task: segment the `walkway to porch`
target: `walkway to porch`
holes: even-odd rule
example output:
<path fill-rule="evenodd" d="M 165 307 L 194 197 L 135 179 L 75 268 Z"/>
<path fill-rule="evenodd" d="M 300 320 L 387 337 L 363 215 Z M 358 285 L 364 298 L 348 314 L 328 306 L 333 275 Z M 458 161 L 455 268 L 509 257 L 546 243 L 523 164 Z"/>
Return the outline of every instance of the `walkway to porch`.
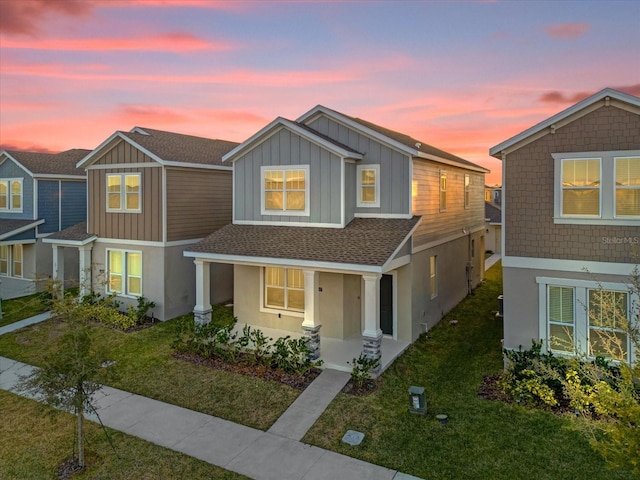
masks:
<path fill-rule="evenodd" d="M 320 349 L 320 357 L 324 362 L 322 368 L 329 368 L 342 371 L 350 372 L 352 368 L 350 364 L 354 358 L 357 358 L 363 350 L 363 342 L 361 336 L 354 336 L 344 340 L 326 337 L 321 336 Z M 395 340 L 389 337 L 383 337 L 381 351 L 382 351 L 381 364 L 381 374 L 410 344 L 406 342 Z M 298 333 L 275 329 L 260 327 L 259 329 L 267 336 L 275 339 L 289 335 L 292 338 L 298 338 L 302 337 L 302 332 Z M 241 333 L 245 325 L 244 323 L 236 323 L 236 330 Z"/>

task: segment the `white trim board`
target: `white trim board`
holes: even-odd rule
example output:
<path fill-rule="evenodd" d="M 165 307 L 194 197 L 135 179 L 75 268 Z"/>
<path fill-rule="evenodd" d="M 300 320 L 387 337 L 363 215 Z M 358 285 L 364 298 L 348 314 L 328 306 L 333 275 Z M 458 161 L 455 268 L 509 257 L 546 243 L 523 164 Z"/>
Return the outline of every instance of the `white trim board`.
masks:
<path fill-rule="evenodd" d="M 630 275 L 635 267 L 633 263 L 622 263 L 602 262 L 575 260 L 553 259 L 528 257 L 502 256 L 502 268 L 519 268 L 535 270 L 553 270 L 558 271 L 591 273 L 596 274 Z"/>

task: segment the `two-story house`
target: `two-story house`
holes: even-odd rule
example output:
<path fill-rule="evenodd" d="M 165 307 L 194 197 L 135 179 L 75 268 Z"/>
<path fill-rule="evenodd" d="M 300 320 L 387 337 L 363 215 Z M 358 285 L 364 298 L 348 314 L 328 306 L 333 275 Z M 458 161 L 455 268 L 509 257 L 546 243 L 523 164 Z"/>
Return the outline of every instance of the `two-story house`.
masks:
<path fill-rule="evenodd" d="M 640 98 L 611 89 L 605 89 L 490 149 L 490 154 L 503 161 L 503 218 L 504 344 L 506 348 L 530 347 L 532 340 L 543 340 L 546 350 L 569 355 L 576 353 L 590 357 L 605 355 L 603 339 L 617 337 L 621 346 L 619 356 L 633 359 L 632 346 L 625 332 L 599 319 L 602 296 L 615 298 L 627 318 L 638 301 L 628 290 L 629 276 L 637 262 L 637 247 L 640 242 Z"/>
<path fill-rule="evenodd" d="M 0 151 L 0 275 L 2 283 L 2 298 L 13 298 L 35 292 L 51 275 L 53 258 L 51 248 L 43 244 L 42 239 L 69 226 L 82 221 L 86 218 L 86 177 L 83 170 L 76 168 L 76 163 L 90 151 L 74 149 L 55 154 L 19 151 Z M 70 264 L 78 262 L 77 256 L 70 251 L 67 260 Z M 64 278 L 68 282 L 78 278 L 71 273 Z"/>
<path fill-rule="evenodd" d="M 141 295 L 157 304 L 152 312 L 157 319 L 165 320 L 191 311 L 195 302 L 195 274 L 193 261 L 182 256 L 184 249 L 231 221 L 232 167 L 221 162 L 223 156 L 239 144 L 222 140 L 215 140 L 146 128 L 136 127 L 129 132 L 117 131 L 77 163 L 87 174 L 88 214 L 86 224 L 77 225 L 46 239 L 55 249 L 79 249 L 83 293 L 91 288 L 101 293 L 114 294 L 125 305 L 134 304 Z M 217 286 L 214 302 L 232 299 L 233 267 L 220 265 L 211 270 L 211 282 Z"/>
<path fill-rule="evenodd" d="M 184 254 L 196 260 L 196 320 L 206 322 L 210 318 L 211 298 L 217 287 L 208 281 L 211 265 L 232 264 L 234 269 L 234 312 L 241 323 L 259 327 L 272 336 L 301 333 L 307 336 L 315 357 L 321 356 L 327 366 L 343 369 L 364 350 L 365 354 L 382 358 L 383 369 L 422 332 L 433 326 L 482 279 L 484 264 L 484 175 L 488 170 L 408 136 L 318 105 L 293 122 L 279 117 L 224 156 L 224 161 L 233 166 L 233 222 L 188 248 Z"/>

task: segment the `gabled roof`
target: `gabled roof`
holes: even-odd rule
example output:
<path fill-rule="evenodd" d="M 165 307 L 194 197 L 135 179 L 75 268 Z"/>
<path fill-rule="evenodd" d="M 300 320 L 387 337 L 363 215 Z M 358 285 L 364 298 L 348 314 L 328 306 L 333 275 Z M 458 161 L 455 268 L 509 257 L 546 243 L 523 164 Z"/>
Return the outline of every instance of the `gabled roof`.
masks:
<path fill-rule="evenodd" d="M 489 220 L 490 224 L 501 224 L 501 208 L 489 202 L 485 202 L 485 219 Z"/>
<path fill-rule="evenodd" d="M 97 235 L 87 232 L 87 226 L 86 222 L 81 222 L 48 236 L 42 239 L 44 243 L 51 243 L 75 245 L 83 245 L 91 242 L 97 238 Z"/>
<path fill-rule="evenodd" d="M 619 91 L 611 88 L 606 88 L 530 128 L 491 148 L 489 152 L 491 156 L 501 159 L 501 154 L 504 152 L 512 151 L 527 143 L 530 138 L 536 135 L 544 134 L 545 129 L 554 129 L 559 128 L 569 123 L 583 114 L 585 110 L 590 108 L 595 109 L 609 104 L 612 100 L 619 102 L 619 106 L 627 105 L 635 108 L 636 112 L 640 113 L 640 98 Z"/>
<path fill-rule="evenodd" d="M 321 105 L 318 105 L 297 119 L 298 122 L 305 123 L 312 120 L 320 114 L 326 115 L 340 122 L 364 133 L 382 142 L 399 149 L 409 155 L 413 157 L 431 160 L 438 162 L 487 173 L 489 170 L 466 160 L 402 133 L 389 129 L 359 118 L 349 116 Z"/>
<path fill-rule="evenodd" d="M 317 264 L 338 269 L 345 269 L 359 267 L 364 269 L 381 270 L 384 265 L 391 260 L 400 247 L 405 243 L 418 225 L 421 217 L 415 216 L 409 219 L 355 218 L 343 229 L 315 227 L 247 225 L 228 224 L 199 242 L 189 247 L 185 252 L 185 256 L 210 258 L 263 263 L 301 265 Z"/>
<path fill-rule="evenodd" d="M 0 155 L 4 154 L 15 162 L 20 166 L 30 175 L 34 177 L 59 176 L 72 176 L 85 177 L 85 172 L 81 169 L 76 168 L 76 163 L 90 152 L 90 150 L 80 149 L 72 149 L 55 154 L 12 150 L 0 152 Z"/>
<path fill-rule="evenodd" d="M 129 143 L 145 153 L 162 165 L 193 166 L 209 166 L 222 167 L 222 156 L 237 146 L 239 143 L 222 140 L 218 140 L 141 127 L 134 127 L 130 132 L 117 131 L 79 162 L 77 167 L 86 168 L 101 156 L 103 148 L 111 144 L 113 140 L 119 138 Z"/>
<path fill-rule="evenodd" d="M 38 220 L 22 220 L 4 219 L 0 219 L 0 240 L 4 240 L 8 238 L 26 231 L 36 227 L 45 222 L 42 219 Z"/>
<path fill-rule="evenodd" d="M 362 159 L 363 155 L 355 150 L 337 141 L 326 136 L 303 124 L 292 121 L 282 117 L 278 117 L 248 139 L 223 156 L 223 161 L 233 160 L 260 143 L 262 140 L 267 138 L 281 129 L 285 128 L 320 146 L 325 148 L 337 155 L 344 158 L 358 159 Z"/>

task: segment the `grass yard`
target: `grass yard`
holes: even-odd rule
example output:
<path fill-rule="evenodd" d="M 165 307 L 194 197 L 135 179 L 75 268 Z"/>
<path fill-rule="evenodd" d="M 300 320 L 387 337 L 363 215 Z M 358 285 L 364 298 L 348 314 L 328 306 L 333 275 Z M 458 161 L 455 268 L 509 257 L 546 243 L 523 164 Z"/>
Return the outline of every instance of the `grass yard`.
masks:
<path fill-rule="evenodd" d="M 340 393 L 304 438 L 304 442 L 378 464 L 426 479 L 571 479 L 583 478 L 610 480 L 631 478 L 629 472 L 609 471 L 577 428 L 582 420 L 570 416 L 560 417 L 548 412 L 531 410 L 515 405 L 481 399 L 476 394 L 485 375 L 501 371 L 503 367 L 501 350 L 502 322 L 496 319 L 497 297 L 501 292 L 501 267 L 499 263 L 489 271 L 485 283 L 447 315 L 426 337 L 419 340 L 383 374 L 380 390 L 363 398 Z M 423 417 L 408 413 L 408 388 L 413 385 L 426 387 L 427 415 Z M 342 435 L 350 429 L 365 433 L 365 439 L 359 447 L 351 447 L 341 442 Z M 436 421 L 435 414 L 446 413 L 450 422 L 444 427 Z M 459 320 L 455 326 L 448 322 L 453 319 Z"/>
<path fill-rule="evenodd" d="M 27 296 L 8 300 L 2 300 L 2 307 L 3 317 L 0 321 L 0 327 L 38 314 L 47 310 L 41 300 L 42 296 L 41 292 Z"/>
<path fill-rule="evenodd" d="M 57 470 L 61 462 L 71 455 L 75 431 L 75 417 L 49 408 L 0 389 L 0 404 L 2 408 L 2 420 L 0 426 L 0 479 L 58 479 Z M 104 432 L 97 424 L 86 422 L 87 447 L 86 456 L 88 467 L 82 474 L 73 475 L 73 479 L 178 479 L 221 479 L 236 480 L 248 478 L 185 455 L 113 430 L 108 430 L 115 449 L 112 448 Z"/>
<path fill-rule="evenodd" d="M 298 396 L 300 392 L 288 386 L 278 383 L 209 368 L 174 359 L 171 355 L 171 345 L 175 337 L 181 319 L 174 319 L 137 332 L 126 333 L 106 327 L 99 327 L 99 337 L 107 343 L 111 358 L 116 361 L 115 370 L 116 377 L 110 385 L 117 388 L 264 430 L 268 429 Z M 56 319 L 48 321 L 0 336 L 0 355 L 34 365 L 40 365 L 42 355 L 47 353 L 51 345 L 51 339 L 60 334 L 59 323 Z"/>

